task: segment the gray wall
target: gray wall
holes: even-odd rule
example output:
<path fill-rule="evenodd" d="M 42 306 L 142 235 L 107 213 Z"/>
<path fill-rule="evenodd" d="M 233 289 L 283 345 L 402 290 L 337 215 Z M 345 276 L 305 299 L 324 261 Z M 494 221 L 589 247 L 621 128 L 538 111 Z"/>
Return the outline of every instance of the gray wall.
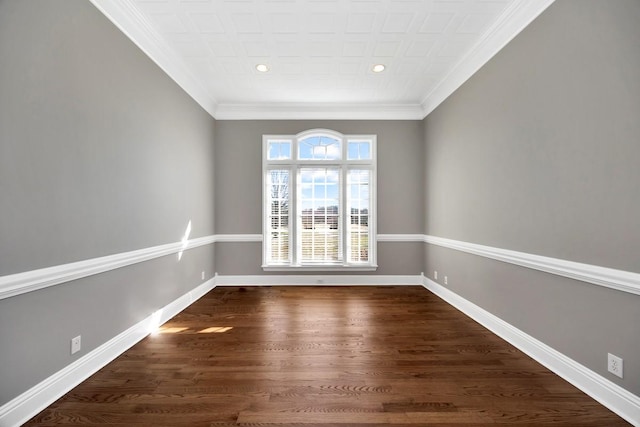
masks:
<path fill-rule="evenodd" d="M 215 218 L 216 234 L 262 234 L 262 135 L 267 134 L 296 134 L 305 130 L 317 128 L 331 129 L 346 134 L 377 134 L 377 162 L 378 234 L 410 234 L 423 232 L 424 203 L 422 188 L 424 147 L 422 121 L 303 121 L 273 121 L 216 121 L 215 152 L 216 194 L 217 200 Z M 242 275 L 249 274 L 263 274 L 262 267 L 261 243 L 218 243 L 217 248 L 217 267 L 220 274 Z M 421 274 L 423 251 L 421 243 L 378 243 L 378 274 Z"/>
<path fill-rule="evenodd" d="M 558 0 L 447 100 L 425 119 L 426 210 L 425 223 L 426 234 L 640 273 L 639 252 L 640 184 L 640 77 L 640 1 Z M 425 271 L 449 275 L 449 288 L 634 393 L 640 394 L 640 297 L 428 245 Z M 607 351 L 624 358 L 625 378 L 621 380 L 606 372 Z"/>
<path fill-rule="evenodd" d="M 213 142 L 215 121 L 86 0 L 7 0 L 0 2 L 0 276 L 179 241 L 192 220 L 192 238 L 214 234 Z M 203 269 L 209 279 L 214 273 L 213 245 L 187 251 L 179 262 L 174 255 L 0 301 L 0 401 L 1 405 L 201 283 L 200 274 Z M 69 339 L 82 333 L 83 351 L 73 356 L 69 355 Z"/>

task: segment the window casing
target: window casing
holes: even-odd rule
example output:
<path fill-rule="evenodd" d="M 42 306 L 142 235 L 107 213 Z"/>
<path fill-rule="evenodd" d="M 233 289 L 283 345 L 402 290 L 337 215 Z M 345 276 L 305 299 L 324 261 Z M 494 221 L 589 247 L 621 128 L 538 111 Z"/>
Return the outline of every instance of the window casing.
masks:
<path fill-rule="evenodd" d="M 344 135 L 331 130 L 317 129 L 294 135 L 263 135 L 263 269 L 268 270 L 331 270 L 340 269 L 373 270 L 377 268 L 376 259 L 376 135 Z"/>

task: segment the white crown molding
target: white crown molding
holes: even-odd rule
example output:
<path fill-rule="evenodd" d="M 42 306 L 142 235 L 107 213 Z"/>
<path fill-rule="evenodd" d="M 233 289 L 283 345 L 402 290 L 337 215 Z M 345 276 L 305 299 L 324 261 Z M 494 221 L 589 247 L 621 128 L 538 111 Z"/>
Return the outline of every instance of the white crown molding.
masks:
<path fill-rule="evenodd" d="M 301 104 L 283 103 L 265 103 L 263 104 L 220 104 L 217 108 L 215 118 L 219 120 L 422 120 L 424 116 L 421 106 L 416 104 L 409 105 L 395 104 L 378 105 L 374 104 L 332 104 L 310 103 Z"/>
<path fill-rule="evenodd" d="M 640 274 L 631 272 L 571 261 L 509 250 L 508 250 L 433 236 L 425 235 L 424 241 L 431 244 L 472 254 L 545 272 L 633 294 L 640 295 Z"/>
<path fill-rule="evenodd" d="M 219 104 L 211 93 L 205 89 L 191 73 L 181 59 L 158 33 L 139 10 L 133 0 L 90 0 L 95 6 L 199 104 L 213 117 L 220 120 L 421 120 L 425 117 L 458 88 L 555 0 L 516 0 L 509 5 L 500 17 L 434 89 L 421 100 L 420 104 L 379 104 L 307 103 L 303 104 L 285 103 Z"/>
<path fill-rule="evenodd" d="M 206 111 L 213 117 L 215 117 L 217 102 L 191 73 L 183 62 L 158 33 L 139 10 L 133 0 L 90 0 L 93 5 L 101 12 L 187 93 Z"/>
<path fill-rule="evenodd" d="M 33 291 L 61 284 L 66 282 L 101 273 L 164 256 L 178 253 L 201 246 L 216 242 L 216 236 L 212 235 L 184 241 L 156 246 L 122 253 L 65 264 L 14 274 L 0 277 L 0 300 Z"/>
<path fill-rule="evenodd" d="M 446 288 L 425 277 L 424 286 L 436 295 L 534 359 L 596 400 L 632 424 L 638 426 L 640 425 L 640 398 L 549 346 L 531 336 Z"/>
<path fill-rule="evenodd" d="M 378 285 L 401 286 L 407 285 L 408 286 L 422 285 L 424 276 L 420 275 L 320 275 L 316 274 L 304 275 L 217 275 L 214 277 L 216 286 L 271 286 L 275 285 L 280 286 L 373 286 Z"/>
<path fill-rule="evenodd" d="M 483 66 L 508 43 L 514 38 L 556 0 L 516 0 L 509 5 L 500 17 L 475 44 L 469 51 L 452 69 L 445 77 L 421 102 L 423 117 L 427 116 Z"/>
<path fill-rule="evenodd" d="M 90 352 L 0 407 L 0 426 L 18 426 L 37 414 L 80 383 L 85 380 L 145 337 L 156 328 L 169 320 L 215 287 L 214 279 L 210 279 L 167 305 Z"/>

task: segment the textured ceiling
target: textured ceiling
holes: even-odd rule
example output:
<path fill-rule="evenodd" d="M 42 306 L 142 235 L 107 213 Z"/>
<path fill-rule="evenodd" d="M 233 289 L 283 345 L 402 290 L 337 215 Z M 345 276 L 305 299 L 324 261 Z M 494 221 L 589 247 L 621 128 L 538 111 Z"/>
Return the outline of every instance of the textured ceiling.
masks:
<path fill-rule="evenodd" d="M 422 118 L 453 91 L 546 7 L 553 0 L 185 0 L 91 0 L 101 10 L 216 118 Z M 372 65 L 383 63 L 387 69 L 381 73 L 371 72 Z M 271 69 L 266 73 L 259 73 L 256 64 L 266 64 Z"/>

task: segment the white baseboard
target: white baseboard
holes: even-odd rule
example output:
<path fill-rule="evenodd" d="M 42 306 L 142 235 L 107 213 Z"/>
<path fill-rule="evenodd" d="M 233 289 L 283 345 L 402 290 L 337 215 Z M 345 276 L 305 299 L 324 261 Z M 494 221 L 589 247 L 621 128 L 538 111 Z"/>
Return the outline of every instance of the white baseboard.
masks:
<path fill-rule="evenodd" d="M 640 398 L 607 379 L 499 318 L 448 289 L 425 277 L 423 286 L 459 310 L 534 359 L 590 396 L 635 426 L 640 426 Z"/>
<path fill-rule="evenodd" d="M 35 415 L 148 335 L 156 327 L 166 322 L 216 286 L 243 285 L 261 286 L 268 285 L 421 285 L 504 339 L 635 426 L 640 426 L 640 398 L 580 364 L 451 291 L 421 275 L 390 275 L 386 276 L 364 275 L 347 276 L 331 275 L 288 276 L 284 275 L 257 275 L 253 276 L 217 276 L 182 296 L 138 323 L 7 403 L 0 408 L 0 427 L 10 427 L 19 426 Z"/>
<path fill-rule="evenodd" d="M 181 311 L 215 287 L 214 278 L 193 289 L 154 313 L 49 377 L 17 397 L 0 407 L 0 427 L 10 427 L 19 426 L 37 414 L 93 374 L 144 338 L 157 327 L 169 320 Z"/>
<path fill-rule="evenodd" d="M 270 286 L 274 285 L 283 286 L 307 286 L 311 285 L 330 286 L 356 286 L 379 285 L 399 286 L 402 285 L 423 285 L 422 278 L 424 277 L 420 275 L 215 275 L 215 282 L 216 286 L 237 286 L 241 285 L 252 286 Z"/>

